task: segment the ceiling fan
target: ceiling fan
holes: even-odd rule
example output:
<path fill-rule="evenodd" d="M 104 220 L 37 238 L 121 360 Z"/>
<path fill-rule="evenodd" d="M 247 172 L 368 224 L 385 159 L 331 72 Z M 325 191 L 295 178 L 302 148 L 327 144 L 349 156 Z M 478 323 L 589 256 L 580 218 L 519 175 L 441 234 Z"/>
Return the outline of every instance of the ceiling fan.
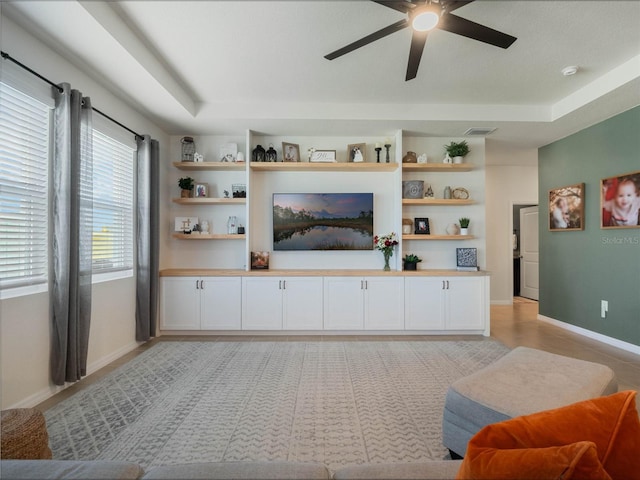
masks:
<path fill-rule="evenodd" d="M 412 27 L 413 31 L 405 81 L 411 80 L 416 77 L 425 44 L 430 31 L 437 28 L 443 30 L 506 49 L 517 39 L 517 38 L 455 15 L 450 12 L 475 1 L 469 0 L 371 0 L 376 3 L 403 13 L 408 14 L 406 18 L 362 38 L 325 56 L 330 61 L 407 27 Z"/>

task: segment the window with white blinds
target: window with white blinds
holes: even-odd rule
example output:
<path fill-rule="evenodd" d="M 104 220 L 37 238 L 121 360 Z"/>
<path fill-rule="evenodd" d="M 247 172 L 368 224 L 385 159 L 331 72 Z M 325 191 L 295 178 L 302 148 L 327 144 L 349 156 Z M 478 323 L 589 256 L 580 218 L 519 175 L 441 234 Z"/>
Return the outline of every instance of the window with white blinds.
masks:
<path fill-rule="evenodd" d="M 48 204 L 50 107 L 4 83 L 0 83 L 0 288 L 3 292 L 20 287 L 42 285 L 46 288 L 48 277 Z"/>
<path fill-rule="evenodd" d="M 93 134 L 93 221 L 92 230 L 93 274 L 129 270 L 133 269 L 133 200 L 134 178 L 134 156 L 135 150 L 94 129 Z"/>

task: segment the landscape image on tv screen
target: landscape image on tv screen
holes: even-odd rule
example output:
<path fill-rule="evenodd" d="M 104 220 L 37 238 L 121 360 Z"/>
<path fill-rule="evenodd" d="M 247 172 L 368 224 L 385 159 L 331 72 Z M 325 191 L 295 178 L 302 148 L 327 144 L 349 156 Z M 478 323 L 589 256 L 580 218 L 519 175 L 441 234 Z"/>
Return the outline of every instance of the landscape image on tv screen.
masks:
<path fill-rule="evenodd" d="M 373 193 L 330 193 L 324 194 L 308 193 L 304 194 L 276 193 L 273 197 L 273 251 L 296 250 L 373 250 Z"/>

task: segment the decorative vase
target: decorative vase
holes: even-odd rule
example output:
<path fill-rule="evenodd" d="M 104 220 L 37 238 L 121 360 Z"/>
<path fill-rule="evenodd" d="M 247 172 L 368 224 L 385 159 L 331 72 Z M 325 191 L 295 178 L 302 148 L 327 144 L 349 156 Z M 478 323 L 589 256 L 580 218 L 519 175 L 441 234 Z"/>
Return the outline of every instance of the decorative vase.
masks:
<path fill-rule="evenodd" d="M 468 235 L 468 229 L 469 231 L 468 227 L 461 227 L 460 230 L 460 234 L 463 235 Z"/>
<path fill-rule="evenodd" d="M 448 186 L 446 186 L 444 190 L 444 195 L 443 193 L 444 199 L 451 199 L 452 192 L 450 187 Z"/>
<path fill-rule="evenodd" d="M 409 151 L 408 151 L 401 161 L 404 163 L 417 163 L 417 157 L 415 152 Z"/>
<path fill-rule="evenodd" d="M 391 257 L 393 253 L 392 251 L 383 251 L 384 259 L 385 262 L 383 270 L 386 271 L 391 271 L 389 262 Z"/>
<path fill-rule="evenodd" d="M 265 149 L 260 145 L 257 145 L 255 149 L 252 152 L 252 161 L 257 162 L 263 162 L 265 161 L 266 153 Z"/>
<path fill-rule="evenodd" d="M 449 224 L 446 228 L 446 233 L 449 235 L 458 235 L 460 232 L 459 228 L 457 224 Z"/>
<path fill-rule="evenodd" d="M 417 269 L 417 263 L 413 262 L 404 262 L 404 270 L 411 271 L 416 271 Z"/>

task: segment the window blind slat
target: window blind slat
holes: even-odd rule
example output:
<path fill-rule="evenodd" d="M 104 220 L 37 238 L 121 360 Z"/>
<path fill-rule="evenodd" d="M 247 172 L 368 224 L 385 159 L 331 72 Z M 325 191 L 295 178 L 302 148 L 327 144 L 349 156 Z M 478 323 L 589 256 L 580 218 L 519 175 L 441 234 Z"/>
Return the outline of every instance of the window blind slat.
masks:
<path fill-rule="evenodd" d="M 50 107 L 5 84 L 0 82 L 0 149 L 0 289 L 47 283 L 48 261 L 48 174 L 50 115 Z"/>
<path fill-rule="evenodd" d="M 131 269 L 133 264 L 133 157 L 135 153 L 133 149 L 94 129 L 93 134 L 93 224 L 87 227 L 92 228 L 93 236 L 92 248 L 93 256 L 93 273 L 100 273 Z"/>

